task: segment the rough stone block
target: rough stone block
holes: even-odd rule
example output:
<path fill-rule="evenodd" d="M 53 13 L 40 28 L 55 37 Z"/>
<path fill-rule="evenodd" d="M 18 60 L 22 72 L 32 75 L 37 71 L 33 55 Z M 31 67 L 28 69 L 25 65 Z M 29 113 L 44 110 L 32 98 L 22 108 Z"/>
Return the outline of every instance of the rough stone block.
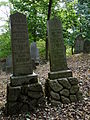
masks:
<path fill-rule="evenodd" d="M 54 106 L 61 106 L 61 102 L 60 101 L 52 100 L 51 101 L 51 105 Z"/>
<path fill-rule="evenodd" d="M 70 93 L 73 94 L 77 93 L 79 89 L 78 85 L 73 85 L 70 90 Z"/>
<path fill-rule="evenodd" d="M 63 86 L 59 84 L 60 83 L 56 80 L 50 80 L 49 83 L 50 86 L 53 91 L 58 92 L 63 89 Z"/>
<path fill-rule="evenodd" d="M 77 98 L 76 95 L 70 95 L 70 98 L 71 102 L 77 102 Z"/>
<path fill-rule="evenodd" d="M 16 87 L 12 87 L 9 85 L 7 85 L 7 101 L 13 101 L 11 102 L 17 101 L 18 97 L 20 96 L 21 90 L 21 86 Z"/>
<path fill-rule="evenodd" d="M 63 96 L 61 96 L 62 103 L 66 104 L 70 103 L 70 101 L 67 97 Z"/>
<path fill-rule="evenodd" d="M 70 70 L 61 70 L 63 71 L 52 72 L 48 73 L 48 78 L 52 80 L 54 79 L 63 78 L 72 77 L 72 71 Z"/>
<path fill-rule="evenodd" d="M 62 89 L 64 90 L 60 91 L 60 94 L 67 97 L 69 96 L 69 90 L 67 89 Z"/>
<path fill-rule="evenodd" d="M 68 79 L 72 86 L 73 85 L 77 85 L 78 83 L 78 82 L 77 78 L 69 77 Z"/>
<path fill-rule="evenodd" d="M 60 100 L 60 98 L 59 94 L 52 91 L 51 90 L 50 94 L 52 98 L 56 100 Z"/>
<path fill-rule="evenodd" d="M 22 103 L 14 102 L 9 102 L 6 104 L 7 110 L 7 115 L 19 114 L 17 113 L 19 113 L 21 108 L 23 104 Z"/>
<path fill-rule="evenodd" d="M 42 87 L 41 84 L 37 83 L 36 84 L 32 84 L 28 85 L 28 90 L 32 91 L 36 91 L 41 92 L 42 91 Z"/>
<path fill-rule="evenodd" d="M 72 88 L 71 87 L 71 85 L 67 79 L 68 78 L 60 78 L 62 79 L 58 79 L 58 82 L 62 85 L 64 85 L 62 86 L 68 89 Z"/>
<path fill-rule="evenodd" d="M 37 74 L 33 73 L 34 74 L 31 74 L 23 76 L 15 76 L 11 75 L 10 78 L 11 86 L 16 86 L 23 85 L 27 84 L 36 83 L 38 82 L 37 78 Z"/>
<path fill-rule="evenodd" d="M 83 100 L 82 92 L 80 91 L 78 91 L 76 95 L 78 100 L 79 101 Z"/>
<path fill-rule="evenodd" d="M 42 92 L 38 92 L 28 91 L 28 96 L 32 98 L 36 98 L 37 99 L 43 96 L 43 93 Z"/>

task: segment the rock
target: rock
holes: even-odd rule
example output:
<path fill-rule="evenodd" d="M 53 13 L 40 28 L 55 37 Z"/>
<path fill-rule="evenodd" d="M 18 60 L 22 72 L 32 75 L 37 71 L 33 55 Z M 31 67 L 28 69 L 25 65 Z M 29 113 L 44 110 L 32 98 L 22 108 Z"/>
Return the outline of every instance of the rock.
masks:
<path fill-rule="evenodd" d="M 7 115 L 10 115 L 17 114 L 21 111 L 19 111 L 21 107 L 23 104 L 21 103 L 13 102 L 9 102 L 6 104 L 7 110 Z"/>
<path fill-rule="evenodd" d="M 52 100 L 51 101 L 51 105 L 54 106 L 61 106 L 61 102 L 60 101 Z"/>
<path fill-rule="evenodd" d="M 59 84 L 57 80 L 51 80 L 50 79 L 49 84 L 53 91 L 58 92 L 63 89 L 62 85 Z"/>
<path fill-rule="evenodd" d="M 38 103 L 39 106 L 44 106 L 45 104 L 45 99 L 46 98 L 43 97 L 39 98 Z"/>
<path fill-rule="evenodd" d="M 42 92 L 38 92 L 28 91 L 28 96 L 32 98 L 36 98 L 37 99 L 43 96 L 43 93 Z"/>
<path fill-rule="evenodd" d="M 38 91 L 38 92 L 42 91 L 42 87 L 41 84 L 37 83 L 36 84 L 32 84 L 28 86 L 28 90 L 33 91 Z"/>
<path fill-rule="evenodd" d="M 27 103 L 28 99 L 28 97 L 24 95 L 20 95 L 19 100 L 20 101 L 24 102 L 22 103 Z"/>
<path fill-rule="evenodd" d="M 50 93 L 51 97 L 57 100 L 60 100 L 60 98 L 59 94 L 52 91 Z"/>
<path fill-rule="evenodd" d="M 9 85 L 7 85 L 7 101 L 12 101 L 13 102 L 17 100 L 19 96 L 21 91 L 21 87 L 20 86 L 16 87 L 12 87 Z"/>
<path fill-rule="evenodd" d="M 72 94 L 75 94 L 79 89 L 78 85 L 73 85 L 70 90 L 71 95 Z"/>
<path fill-rule="evenodd" d="M 21 109 L 22 112 L 28 112 L 29 111 L 29 107 L 28 104 L 23 104 L 22 108 Z"/>
<path fill-rule="evenodd" d="M 80 91 L 78 91 L 76 95 L 78 100 L 79 101 L 83 100 L 82 92 Z"/>
<path fill-rule="evenodd" d="M 71 102 L 77 102 L 77 100 L 76 95 L 70 95 L 70 98 Z"/>
<path fill-rule="evenodd" d="M 69 96 L 69 90 L 65 89 L 64 88 L 61 92 L 60 90 L 60 94 L 67 97 Z"/>
<path fill-rule="evenodd" d="M 62 103 L 66 104 L 69 103 L 70 103 L 70 101 L 67 97 L 61 96 Z"/>
<path fill-rule="evenodd" d="M 69 77 L 68 79 L 72 86 L 73 85 L 77 85 L 78 83 L 78 82 L 77 78 Z"/>
<path fill-rule="evenodd" d="M 83 52 L 86 53 L 90 53 L 90 40 L 85 40 L 84 45 Z"/>
<path fill-rule="evenodd" d="M 71 87 L 71 86 L 68 80 L 66 79 L 68 78 L 61 78 L 63 79 L 58 79 L 58 82 L 62 85 L 64 85 L 62 86 L 68 89 L 72 88 Z"/>

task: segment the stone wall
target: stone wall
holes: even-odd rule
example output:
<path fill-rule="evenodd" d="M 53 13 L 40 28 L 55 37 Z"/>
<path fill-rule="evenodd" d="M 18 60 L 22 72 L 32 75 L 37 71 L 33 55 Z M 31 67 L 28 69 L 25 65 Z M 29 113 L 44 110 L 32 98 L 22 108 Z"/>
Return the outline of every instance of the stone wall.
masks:
<path fill-rule="evenodd" d="M 79 90 L 78 82 L 77 78 L 69 77 L 67 78 L 63 78 L 51 80 L 50 79 L 46 80 L 45 89 L 46 87 L 46 95 L 48 98 L 49 102 L 53 103 L 51 104 L 54 105 L 58 105 L 62 103 L 65 104 L 73 102 L 78 102 L 76 101 L 82 100 L 82 94 Z"/>

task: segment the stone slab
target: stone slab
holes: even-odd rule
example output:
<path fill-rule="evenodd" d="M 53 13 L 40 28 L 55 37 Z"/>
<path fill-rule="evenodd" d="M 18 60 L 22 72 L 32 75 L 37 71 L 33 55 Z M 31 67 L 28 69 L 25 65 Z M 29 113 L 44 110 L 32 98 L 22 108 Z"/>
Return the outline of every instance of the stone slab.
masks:
<path fill-rule="evenodd" d="M 61 70 L 63 71 L 53 72 L 48 73 L 48 78 L 52 80 L 54 79 L 63 78 L 72 77 L 72 71 L 70 70 Z"/>
<path fill-rule="evenodd" d="M 48 31 L 48 36 L 49 46 L 50 60 L 50 71 L 53 72 L 64 70 L 67 70 L 68 69 L 67 65 L 66 56 L 64 44 L 62 29 L 62 24 L 58 17 L 54 17 L 53 19 L 49 20 L 47 25 Z"/>
<path fill-rule="evenodd" d="M 30 56 L 29 40 L 28 32 L 28 28 L 26 18 L 26 16 L 22 14 L 17 12 L 18 13 L 13 14 L 10 16 L 11 30 L 11 40 L 12 56 L 12 60 L 13 70 L 13 74 L 14 76 L 18 76 L 32 74 L 33 72 L 32 68 L 32 64 Z"/>
<path fill-rule="evenodd" d="M 12 86 L 16 86 L 28 84 L 37 83 L 38 81 L 37 77 L 38 75 L 34 73 L 32 74 L 31 74 L 23 76 L 15 76 L 11 75 L 10 78 L 11 87 Z"/>

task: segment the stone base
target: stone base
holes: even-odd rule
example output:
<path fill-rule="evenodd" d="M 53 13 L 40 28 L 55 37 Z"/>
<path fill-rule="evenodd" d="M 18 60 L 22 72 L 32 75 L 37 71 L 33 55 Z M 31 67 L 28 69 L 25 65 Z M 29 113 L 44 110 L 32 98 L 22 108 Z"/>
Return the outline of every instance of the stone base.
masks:
<path fill-rule="evenodd" d="M 72 71 L 70 70 L 65 70 L 61 71 L 53 72 L 48 73 L 48 78 L 52 80 L 54 79 L 63 78 L 72 77 Z"/>
<path fill-rule="evenodd" d="M 11 75 L 10 78 L 10 85 L 13 86 L 18 86 L 28 84 L 35 83 L 39 82 L 38 81 L 37 77 L 38 75 L 34 73 L 33 74 L 22 76 L 15 76 Z"/>
<path fill-rule="evenodd" d="M 7 111 L 7 115 L 11 115 L 16 114 L 23 112 L 27 112 L 35 109 L 35 107 L 43 106 L 45 104 L 45 100 L 43 90 L 41 84 L 40 85 L 37 81 L 37 83 L 25 85 L 21 85 L 21 86 L 14 87 L 9 84 L 7 87 L 7 102 L 6 107 Z"/>
<path fill-rule="evenodd" d="M 57 104 L 59 105 L 61 103 L 66 104 L 72 102 L 76 102 L 82 100 L 82 94 L 79 90 L 78 82 L 77 78 L 69 77 L 67 78 L 62 78 L 51 80 L 50 79 L 46 80 L 45 89 L 45 94 L 47 97 L 49 101 L 49 103 L 50 101 L 52 105 L 57 105 Z"/>

